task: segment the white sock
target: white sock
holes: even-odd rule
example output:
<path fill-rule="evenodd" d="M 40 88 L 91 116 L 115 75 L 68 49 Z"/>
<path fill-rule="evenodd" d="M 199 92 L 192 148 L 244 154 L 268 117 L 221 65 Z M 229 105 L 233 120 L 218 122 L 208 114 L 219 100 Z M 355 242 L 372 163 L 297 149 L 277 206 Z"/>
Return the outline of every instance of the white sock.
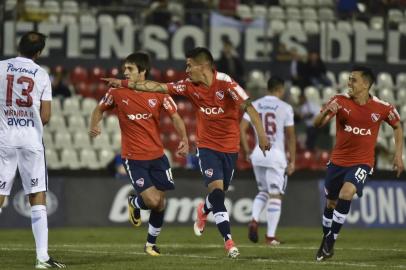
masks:
<path fill-rule="evenodd" d="M 36 245 L 37 259 L 41 261 L 49 261 L 48 248 L 48 230 L 46 205 L 35 205 L 31 207 L 31 213 L 32 229 Z"/>
<path fill-rule="evenodd" d="M 275 233 L 277 228 L 280 217 L 281 211 L 281 200 L 276 198 L 272 198 L 268 201 L 267 210 L 267 236 L 270 237 L 275 237 Z"/>
<path fill-rule="evenodd" d="M 269 198 L 269 196 L 267 192 L 262 192 L 261 190 L 256 196 L 253 203 L 252 210 L 252 219 L 253 219 L 258 222 L 260 214 L 264 208 Z"/>

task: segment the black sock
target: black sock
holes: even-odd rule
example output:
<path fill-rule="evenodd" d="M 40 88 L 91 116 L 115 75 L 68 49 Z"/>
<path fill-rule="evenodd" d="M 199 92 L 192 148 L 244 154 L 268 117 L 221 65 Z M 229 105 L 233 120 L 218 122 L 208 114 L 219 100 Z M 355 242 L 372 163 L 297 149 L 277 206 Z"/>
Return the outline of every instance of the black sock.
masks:
<path fill-rule="evenodd" d="M 332 209 L 325 207 L 323 215 L 323 218 L 322 223 L 324 236 L 328 234 L 328 233 L 331 229 L 333 214 L 334 209 Z"/>
<path fill-rule="evenodd" d="M 210 213 L 212 210 L 212 206 L 210 202 L 208 202 L 210 194 L 209 194 L 206 199 L 205 201 L 203 210 L 206 215 Z"/>
<path fill-rule="evenodd" d="M 342 226 L 344 223 L 349 212 L 351 203 L 351 200 L 347 200 L 339 199 L 337 203 L 336 207 L 333 213 L 333 220 L 331 228 L 332 236 L 333 234 L 334 239 L 336 239 Z"/>
<path fill-rule="evenodd" d="M 219 189 L 214 189 L 209 195 L 209 201 L 212 205 L 214 209 L 212 209 L 216 224 L 220 232 L 224 239 L 224 241 L 231 239 L 231 232 L 228 213 L 226 208 L 224 204 L 225 196 L 225 192 Z"/>
<path fill-rule="evenodd" d="M 149 209 L 145 204 L 142 198 L 142 196 L 135 196 L 130 200 L 130 204 L 131 203 L 133 207 L 145 210 Z"/>
<path fill-rule="evenodd" d="M 163 226 L 164 215 L 164 211 L 158 212 L 154 210 L 151 210 L 151 212 L 149 220 L 149 226 L 148 231 L 147 242 L 151 244 L 155 244 L 156 243 L 156 239 L 158 236 L 161 230 L 162 224 Z"/>

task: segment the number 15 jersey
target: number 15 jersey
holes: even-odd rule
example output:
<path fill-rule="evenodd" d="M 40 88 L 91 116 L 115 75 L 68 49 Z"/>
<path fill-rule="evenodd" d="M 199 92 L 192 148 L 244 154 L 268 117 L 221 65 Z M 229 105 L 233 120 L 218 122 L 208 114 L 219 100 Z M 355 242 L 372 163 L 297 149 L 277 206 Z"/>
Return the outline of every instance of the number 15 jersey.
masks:
<path fill-rule="evenodd" d="M 52 101 L 52 92 L 50 79 L 46 71 L 30 59 L 22 57 L 18 57 L 0 61 L 0 106 L 1 110 L 0 115 L 0 145 L 4 147 L 14 147 L 34 149 L 43 149 L 42 139 L 43 131 L 43 126 L 40 115 L 40 106 L 42 100 Z"/>
<path fill-rule="evenodd" d="M 252 104 L 259 114 L 266 133 L 271 144 L 270 152 L 264 156 L 258 145 L 258 140 L 251 156 L 251 161 L 254 166 L 273 167 L 278 166 L 287 167 L 287 162 L 285 148 L 285 127 L 292 126 L 294 125 L 294 115 L 292 107 L 287 103 L 274 96 L 265 96 L 254 101 Z M 243 116 L 245 120 L 250 121 L 250 118 L 246 112 Z"/>

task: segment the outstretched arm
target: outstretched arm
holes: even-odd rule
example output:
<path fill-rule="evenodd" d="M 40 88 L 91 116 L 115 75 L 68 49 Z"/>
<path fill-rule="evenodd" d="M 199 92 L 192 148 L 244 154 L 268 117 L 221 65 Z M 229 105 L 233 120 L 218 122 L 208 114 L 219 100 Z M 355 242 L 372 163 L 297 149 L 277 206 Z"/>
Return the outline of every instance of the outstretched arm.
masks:
<path fill-rule="evenodd" d="M 271 146 L 269 141 L 264 130 L 261 120 L 258 113 L 249 100 L 246 100 L 242 105 L 242 106 L 250 117 L 252 125 L 253 125 L 257 133 L 259 146 L 265 156 L 266 156 L 266 152 L 264 151 L 270 150 Z"/>
<path fill-rule="evenodd" d="M 117 88 L 118 87 L 122 87 L 139 91 L 147 92 L 164 93 L 168 93 L 168 88 L 166 84 L 167 83 L 161 83 L 153 81 L 146 80 L 144 81 L 135 82 L 131 80 L 123 80 L 112 78 L 103 78 L 100 80 L 107 82 L 108 86 Z"/>
<path fill-rule="evenodd" d="M 101 129 L 99 124 L 100 122 L 103 118 L 103 111 L 101 110 L 100 105 L 97 105 L 93 111 L 91 115 L 89 127 L 89 131 L 88 132 L 91 137 L 95 137 L 101 134 Z"/>
<path fill-rule="evenodd" d="M 395 149 L 395 154 L 393 162 L 393 167 L 395 171 L 396 169 L 397 175 L 398 178 L 404 169 L 404 165 L 402 157 L 403 147 L 403 134 L 402 127 L 399 120 L 399 122 L 392 128 L 394 129 Z"/>
<path fill-rule="evenodd" d="M 250 151 L 248 143 L 247 133 L 249 126 L 249 121 L 248 121 L 243 118 L 240 123 L 240 138 L 242 149 L 244 153 L 244 158 L 248 161 L 249 159 Z"/>
<path fill-rule="evenodd" d="M 181 139 L 179 143 L 178 148 L 176 152 L 176 154 L 182 156 L 186 156 L 189 152 L 189 148 L 187 134 L 184 122 L 178 113 L 175 113 L 171 115 L 172 122 L 177 132 Z"/>

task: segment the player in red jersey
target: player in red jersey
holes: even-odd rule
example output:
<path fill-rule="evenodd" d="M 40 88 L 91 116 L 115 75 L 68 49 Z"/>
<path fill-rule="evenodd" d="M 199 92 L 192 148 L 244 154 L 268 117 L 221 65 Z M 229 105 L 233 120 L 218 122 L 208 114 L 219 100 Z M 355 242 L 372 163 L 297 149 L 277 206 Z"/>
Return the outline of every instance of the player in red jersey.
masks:
<path fill-rule="evenodd" d="M 197 144 L 200 167 L 209 193 L 204 202 L 200 203 L 197 209 L 197 219 L 194 225 L 195 235 L 200 236 L 204 229 L 208 213 L 213 212 L 216 224 L 224 240 L 226 251 L 229 257 L 234 258 L 240 254 L 232 239 L 228 213 L 224 204 L 225 194 L 232 179 L 239 149 L 240 141 L 239 131 L 240 109 L 244 110 L 250 117 L 258 135 L 259 146 L 265 156 L 265 151 L 271 148 L 257 112 L 251 103 L 247 94 L 235 81 L 226 74 L 218 72 L 214 69 L 213 58 L 209 50 L 205 48 L 198 47 L 186 53 L 186 71 L 188 79 L 166 84 L 150 81 L 135 82 L 131 80 L 125 81 L 109 78 L 104 80 L 110 85 L 115 87 L 124 85 L 132 89 L 149 92 L 166 93 L 185 96 L 191 101 L 196 108 L 197 126 Z"/>
<path fill-rule="evenodd" d="M 381 122 L 384 121 L 391 125 L 394 131 L 395 145 L 396 149 L 393 163 L 398 178 L 404 168 L 402 157 L 403 143 L 403 134 L 399 115 L 394 106 L 379 99 L 369 94 L 369 90 L 374 81 L 374 75 L 369 68 L 359 66 L 353 68 L 348 83 L 349 90 L 348 94 L 334 96 L 324 107 L 313 123 L 316 127 L 320 127 L 327 123 L 332 117 L 336 116 L 336 143 L 331 155 L 331 159 L 327 167 L 327 173 L 325 181 L 325 189 L 327 201 L 322 220 L 324 236 L 320 248 L 317 253 L 316 260 L 321 261 L 332 256 L 335 241 L 350 209 L 351 202 L 355 194 L 361 197 L 364 184 L 373 170 L 374 160 L 374 151 Z"/>
<path fill-rule="evenodd" d="M 181 138 L 177 154 L 186 155 L 189 150 L 185 124 L 177 112 L 176 104 L 169 95 L 138 92 L 124 88 L 119 91 L 110 89 L 94 110 L 91 117 L 89 134 L 94 138 L 101 133 L 99 124 L 103 117 L 103 112 L 115 108 L 117 112 L 122 136 L 122 157 L 124 166 L 138 196 L 130 196 L 128 203 L 131 223 L 135 226 L 141 226 L 140 209 L 150 209 L 149 228 L 145 251 L 148 255 L 157 256 L 161 253 L 156 245 L 156 239 L 160 232 L 163 223 L 165 204 L 165 191 L 174 189 L 174 184 L 168 160 L 164 153 L 164 149 L 160 137 L 159 121 L 162 109 L 171 116 L 175 129 Z M 150 70 L 150 63 L 149 56 L 142 52 L 136 52 L 126 58 L 124 66 L 124 73 L 125 77 L 135 82 L 144 81 Z"/>

